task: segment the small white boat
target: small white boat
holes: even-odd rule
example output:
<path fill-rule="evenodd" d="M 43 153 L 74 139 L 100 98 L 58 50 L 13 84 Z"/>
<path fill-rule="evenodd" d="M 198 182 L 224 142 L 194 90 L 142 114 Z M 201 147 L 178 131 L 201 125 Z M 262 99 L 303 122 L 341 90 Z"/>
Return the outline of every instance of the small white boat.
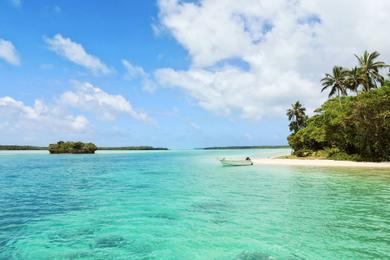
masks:
<path fill-rule="evenodd" d="M 245 160 L 238 160 L 224 159 L 226 158 L 219 159 L 219 160 L 223 166 L 250 166 L 254 164 L 248 156 Z"/>

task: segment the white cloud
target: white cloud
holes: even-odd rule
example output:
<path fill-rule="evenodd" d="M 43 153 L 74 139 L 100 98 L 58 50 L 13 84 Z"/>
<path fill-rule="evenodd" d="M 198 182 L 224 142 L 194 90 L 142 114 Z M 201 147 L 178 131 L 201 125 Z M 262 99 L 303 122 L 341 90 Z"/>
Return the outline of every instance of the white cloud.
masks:
<path fill-rule="evenodd" d="M 30 142 L 40 143 L 43 140 L 47 141 L 67 138 L 76 139 L 91 137 L 95 132 L 95 125 L 89 121 L 85 115 L 79 114 L 85 112 L 90 112 L 85 114 L 94 121 L 97 118 L 114 120 L 120 114 L 133 118 L 145 123 L 153 125 L 155 124 L 154 120 L 148 117 L 146 113 L 135 111 L 130 103 L 122 95 L 111 95 L 96 87 L 89 83 L 82 83 L 74 81 L 74 86 L 75 90 L 65 92 L 58 98 L 54 98 L 50 104 L 46 104 L 40 100 L 35 100 L 34 105 L 29 105 L 21 101 L 8 96 L 0 97 L 0 142 L 6 143 L 12 140 L 18 140 L 17 143 Z"/>
<path fill-rule="evenodd" d="M 245 117 L 256 118 L 270 114 L 284 114 L 287 107 L 296 100 L 300 100 L 311 109 L 318 105 L 325 95 L 320 93 L 320 78 L 336 64 L 350 66 L 355 62 L 353 54 L 362 52 L 366 49 L 379 51 L 383 60 L 390 62 L 390 46 L 387 42 L 386 33 L 390 25 L 388 14 L 390 10 L 390 1 L 386 0 L 369 1 L 361 0 L 330 1 L 312 0 L 291 1 L 287 0 L 266 1 L 246 0 L 244 5 L 241 1 L 211 0 L 204 0 L 193 2 L 170 0 L 159 0 L 160 22 L 188 52 L 191 58 L 191 64 L 187 70 L 175 70 L 168 67 L 155 71 L 155 77 L 161 84 L 183 89 L 196 99 L 203 108 L 221 114 L 237 112 Z"/>
<path fill-rule="evenodd" d="M 135 111 L 130 102 L 120 95 L 112 95 L 95 86 L 88 82 L 82 83 L 83 82 L 74 81 L 73 84 L 76 90 L 72 91 L 68 91 L 62 94 L 60 101 L 62 105 L 74 107 L 83 110 L 87 111 L 92 112 L 104 119 L 112 120 L 119 114 L 130 116 L 138 120 L 146 122 L 152 122 L 152 121 L 147 114 L 143 112 Z"/>
<path fill-rule="evenodd" d="M 293 100 L 302 98 L 302 93 L 305 93 L 306 101 L 315 102 L 319 95 L 313 89 L 315 88 L 312 83 L 299 77 L 300 76 L 293 72 L 286 73 L 275 77 L 248 72 L 243 71 L 237 68 L 228 66 L 216 71 L 211 71 L 204 69 L 193 69 L 186 71 L 176 71 L 172 69 L 161 69 L 156 72 L 156 76 L 161 84 L 178 87 L 184 89 L 199 102 L 199 105 L 206 109 L 222 115 L 228 115 L 234 111 L 240 111 L 244 117 L 251 118 L 258 118 L 268 113 L 277 114 L 283 114 L 286 108 L 285 104 L 289 104 Z M 263 81 L 264 86 L 258 84 L 259 80 Z"/>
<path fill-rule="evenodd" d="M 0 118 L 3 126 L 6 126 L 3 131 L 13 132 L 26 131 L 33 131 L 37 132 L 41 131 L 54 133 L 57 132 L 77 132 L 84 131 L 89 126 L 89 122 L 85 117 L 80 115 L 76 116 L 67 113 L 55 106 L 46 106 L 42 101 L 38 100 L 35 101 L 34 106 L 29 106 L 20 101 L 14 99 L 10 97 L 0 97 Z"/>
<path fill-rule="evenodd" d="M 16 49 L 12 43 L 12 42 L 2 39 L 0 39 L 0 58 L 13 65 L 20 65 L 20 59 L 19 57 Z"/>
<path fill-rule="evenodd" d="M 23 144 L 27 143 L 40 145 L 58 140 L 90 140 L 96 138 L 98 134 L 106 131 L 108 127 L 112 126 L 114 120 L 122 114 L 121 120 L 135 119 L 147 126 L 156 127 L 157 123 L 145 113 L 134 109 L 130 102 L 121 95 L 112 95 L 93 85 L 87 82 L 83 83 L 77 81 L 73 81 L 73 90 L 64 92 L 58 97 L 53 97 L 49 103 L 37 99 L 31 106 L 25 102 L 9 96 L 0 97 L 0 143 L 10 143 Z M 102 120 L 111 120 L 108 122 L 102 122 Z"/>
<path fill-rule="evenodd" d="M 139 79 L 142 81 L 143 89 L 146 91 L 151 92 L 155 91 L 156 87 L 156 85 L 154 81 L 153 81 L 148 73 L 146 73 L 142 67 L 135 65 L 131 63 L 127 60 L 123 58 L 122 63 L 126 70 L 125 79 L 126 79 L 130 81 L 135 79 Z"/>
<path fill-rule="evenodd" d="M 50 49 L 59 55 L 64 57 L 70 61 L 76 64 L 86 68 L 96 74 L 107 74 L 112 71 L 97 57 L 87 53 L 83 46 L 81 44 L 74 42 L 69 38 L 64 38 L 61 34 L 57 34 L 52 38 L 46 38 L 45 40 L 48 45 Z"/>
<path fill-rule="evenodd" d="M 152 23 L 151 27 L 152 31 L 154 34 L 154 35 L 158 37 L 162 35 L 165 31 L 165 27 L 162 26 L 158 23 Z"/>
<path fill-rule="evenodd" d="M 126 74 L 125 77 L 130 80 L 136 78 L 142 77 L 146 77 L 147 75 L 143 69 L 142 67 L 131 64 L 128 60 L 124 59 L 123 58 L 122 63 L 126 70 Z"/>

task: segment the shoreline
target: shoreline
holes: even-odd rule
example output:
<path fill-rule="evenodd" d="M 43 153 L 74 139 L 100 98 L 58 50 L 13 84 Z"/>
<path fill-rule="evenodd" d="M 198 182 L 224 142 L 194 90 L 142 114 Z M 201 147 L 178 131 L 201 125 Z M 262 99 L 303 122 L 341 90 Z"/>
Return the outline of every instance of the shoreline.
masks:
<path fill-rule="evenodd" d="M 388 169 L 390 169 L 390 162 L 365 162 L 345 161 L 341 161 L 321 159 L 306 160 L 294 159 L 288 159 L 266 158 L 255 158 L 251 160 L 253 161 L 254 165 L 265 165 L 288 166 L 305 166 L 328 167 L 341 167 L 364 168 Z"/>

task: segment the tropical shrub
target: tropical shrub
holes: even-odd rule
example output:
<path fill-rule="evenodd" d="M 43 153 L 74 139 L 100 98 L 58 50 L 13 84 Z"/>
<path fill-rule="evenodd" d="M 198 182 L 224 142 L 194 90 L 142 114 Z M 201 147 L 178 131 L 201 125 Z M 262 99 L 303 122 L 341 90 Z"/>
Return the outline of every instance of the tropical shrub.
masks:
<path fill-rule="evenodd" d="M 97 149 L 96 145 L 92 143 L 72 142 L 66 142 L 60 141 L 56 143 L 58 144 L 50 144 L 49 147 L 49 152 L 54 154 L 67 153 L 75 153 L 79 154 L 84 153 L 94 153 Z"/>
<path fill-rule="evenodd" d="M 307 156 L 315 152 L 323 150 L 327 151 L 328 158 L 339 159 L 377 161 L 390 161 L 390 86 L 385 86 L 378 89 L 373 89 L 367 92 L 362 92 L 356 96 L 342 97 L 334 98 L 327 101 L 318 109 L 314 112 L 317 113 L 306 121 L 306 126 L 288 137 L 288 141 L 294 152 L 293 153 L 298 156 Z"/>

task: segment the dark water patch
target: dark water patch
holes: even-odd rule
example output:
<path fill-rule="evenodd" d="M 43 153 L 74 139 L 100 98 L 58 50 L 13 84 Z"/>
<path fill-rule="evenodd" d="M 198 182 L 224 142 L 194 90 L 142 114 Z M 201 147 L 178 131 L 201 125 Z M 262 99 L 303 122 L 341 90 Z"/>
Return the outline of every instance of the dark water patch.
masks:
<path fill-rule="evenodd" d="M 142 171 L 141 173 L 145 175 L 158 175 L 165 174 L 165 172 L 161 171 Z"/>
<path fill-rule="evenodd" d="M 9 231 L 29 222 L 36 221 L 40 219 L 44 216 L 52 215 L 57 214 L 62 214 L 66 212 L 85 210 L 91 208 L 84 205 L 66 205 L 45 203 L 41 204 L 37 201 L 37 206 L 32 208 L 18 208 L 15 206 L 8 207 L 8 209 L 0 214 L 0 231 L 5 230 Z"/>
<path fill-rule="evenodd" d="M 77 230 L 75 235 L 80 236 L 91 236 L 95 234 L 96 230 L 95 228 L 81 228 L 83 229 L 79 229 Z"/>
<path fill-rule="evenodd" d="M 225 211 L 228 211 L 232 208 L 227 203 L 216 201 L 212 201 L 210 202 L 204 202 L 196 203 L 192 204 L 190 211 L 200 212 L 207 213 L 221 213 Z"/>
<path fill-rule="evenodd" d="M 29 222 L 33 221 L 29 218 L 24 218 L 26 219 L 8 220 L 0 221 L 0 232 L 10 232 L 14 233 L 19 229 L 20 229 Z"/>
<path fill-rule="evenodd" d="M 135 185 L 131 185 L 130 188 L 136 190 L 143 190 L 151 188 L 151 185 L 143 184 L 139 184 Z"/>
<path fill-rule="evenodd" d="M 149 217 L 154 218 L 163 219 L 173 221 L 178 220 L 178 216 L 170 213 L 156 213 L 154 214 L 150 214 Z"/>
<path fill-rule="evenodd" d="M 121 236 L 117 235 L 110 235 L 112 236 L 107 236 L 99 238 L 96 239 L 94 247 L 99 248 L 110 248 L 121 247 L 125 246 L 128 242 L 127 243 L 126 239 Z"/>
<path fill-rule="evenodd" d="M 57 232 L 55 233 L 49 233 L 47 236 L 47 237 L 51 243 L 61 243 L 70 242 L 76 239 L 77 237 L 77 233 L 71 232 Z"/>
<path fill-rule="evenodd" d="M 218 225 L 222 225 L 227 223 L 230 222 L 226 219 L 221 218 L 219 219 L 215 219 L 211 220 L 212 222 Z"/>
<path fill-rule="evenodd" d="M 89 209 L 94 205 L 87 204 L 85 199 L 81 196 L 77 189 L 73 186 L 71 181 L 65 181 L 58 179 L 58 176 L 52 176 L 42 173 L 40 177 L 23 175 L 22 169 L 20 175 L 17 179 L 10 178 L 5 181 L 0 174 L 0 198 L 1 203 L 0 218 L 0 233 L 4 239 L 0 239 L 0 248 L 8 248 L 8 252 L 13 252 L 12 248 L 17 241 L 25 236 L 25 227 L 53 215 L 62 215 L 71 212 Z"/>
<path fill-rule="evenodd" d="M 267 254 L 260 252 L 253 252 L 243 251 L 238 255 L 236 259 L 239 260 L 275 260 L 277 259 Z"/>
<path fill-rule="evenodd" d="M 61 259 L 67 259 L 71 260 L 78 259 L 86 259 L 84 258 L 91 259 L 95 259 L 94 257 L 94 253 L 90 251 L 80 250 L 81 251 L 77 251 L 68 253 L 61 255 L 57 256 Z"/>
<path fill-rule="evenodd" d="M 9 242 L 12 239 L 9 236 L 3 235 L 0 234 L 0 259 L 3 259 L 1 258 L 2 250 L 2 249 L 6 247 L 6 246 Z"/>
<path fill-rule="evenodd" d="M 308 259 L 304 257 L 297 254 L 298 253 L 293 253 L 292 256 L 287 257 L 286 260 L 305 260 Z"/>
<path fill-rule="evenodd" d="M 148 241 L 138 239 L 133 241 L 127 245 L 126 249 L 129 253 L 129 259 L 154 259 L 156 258 L 151 258 L 150 255 L 155 247 L 155 245 L 153 245 Z"/>

